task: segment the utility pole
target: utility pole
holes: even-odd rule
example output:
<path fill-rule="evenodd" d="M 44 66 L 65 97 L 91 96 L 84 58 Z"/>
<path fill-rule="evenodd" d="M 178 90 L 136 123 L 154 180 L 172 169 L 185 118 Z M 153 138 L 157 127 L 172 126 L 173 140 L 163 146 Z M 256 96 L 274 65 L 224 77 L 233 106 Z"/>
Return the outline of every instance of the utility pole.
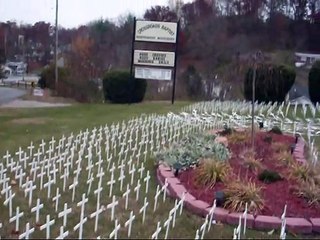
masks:
<path fill-rule="evenodd" d="M 252 89 L 252 108 L 251 115 L 252 119 L 251 126 L 251 140 L 252 148 L 254 151 L 255 143 L 255 128 L 254 124 L 255 116 L 255 90 L 257 70 L 257 66 L 260 62 L 262 53 L 259 51 L 255 53 L 253 61 L 254 61 L 253 72 Z"/>
<path fill-rule="evenodd" d="M 56 0 L 56 8 L 55 25 L 55 88 L 57 94 L 58 92 L 58 78 L 59 80 L 58 71 L 58 0 Z"/>

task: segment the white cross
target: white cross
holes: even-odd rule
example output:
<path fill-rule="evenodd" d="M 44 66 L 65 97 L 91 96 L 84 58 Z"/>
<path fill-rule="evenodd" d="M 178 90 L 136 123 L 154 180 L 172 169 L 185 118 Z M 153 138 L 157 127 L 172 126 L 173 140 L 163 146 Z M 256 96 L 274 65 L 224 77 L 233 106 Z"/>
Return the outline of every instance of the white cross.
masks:
<path fill-rule="evenodd" d="M 26 174 L 21 168 L 20 171 L 18 175 L 17 174 L 15 178 L 18 179 L 19 179 L 19 187 L 23 186 L 22 185 L 23 178 Z"/>
<path fill-rule="evenodd" d="M 52 179 L 51 178 L 49 174 L 49 181 L 43 185 L 44 188 L 48 188 L 47 194 L 47 198 L 49 199 L 51 194 L 51 185 L 54 184 L 54 180 Z"/>
<path fill-rule="evenodd" d="M 165 238 L 163 239 L 167 239 L 168 238 L 169 230 L 171 224 L 172 218 L 171 214 L 168 219 L 164 222 L 164 227 L 166 227 L 166 228 Z"/>
<path fill-rule="evenodd" d="M 73 185 L 72 183 L 69 187 L 69 190 L 73 189 L 71 190 L 73 190 L 72 195 L 72 201 L 74 201 L 75 195 L 75 190 L 78 184 L 78 180 L 77 182 L 76 178 L 74 178 Z"/>
<path fill-rule="evenodd" d="M 111 221 L 115 220 L 114 219 L 115 212 L 115 208 L 118 204 L 118 200 L 117 202 L 116 199 L 115 195 L 113 195 L 112 201 L 113 202 L 107 205 L 107 209 L 111 209 Z"/>
<path fill-rule="evenodd" d="M 23 152 L 21 147 L 19 147 L 19 151 L 15 153 L 18 157 L 19 155 L 19 162 L 21 159 L 21 155 L 22 157 Z"/>
<path fill-rule="evenodd" d="M 94 218 L 95 216 L 95 227 L 94 231 L 97 232 L 99 217 L 100 214 L 104 211 L 104 207 L 97 206 L 97 210 L 89 216 L 91 217 L 89 218 Z"/>
<path fill-rule="evenodd" d="M 128 206 L 128 197 L 131 191 L 129 187 L 129 184 L 127 184 L 127 188 L 126 192 L 123 193 L 122 197 L 125 197 L 125 210 L 127 210 Z"/>
<path fill-rule="evenodd" d="M 50 220 L 50 215 L 47 215 L 46 218 L 46 223 L 40 226 L 40 231 L 44 230 L 45 228 L 46 230 L 46 239 L 50 239 L 50 228 L 53 224 L 54 226 L 55 220 L 56 219 Z"/>
<path fill-rule="evenodd" d="M 286 231 L 285 233 L 286 225 L 286 215 L 285 217 L 286 213 L 287 205 L 285 205 L 283 213 L 281 217 L 281 226 L 280 239 L 286 239 Z"/>
<path fill-rule="evenodd" d="M 79 230 L 79 239 L 82 239 L 83 230 L 83 226 L 87 221 L 87 217 L 84 218 L 84 211 L 85 205 L 88 201 L 88 198 L 85 198 L 85 194 L 82 195 L 82 200 L 79 202 L 77 204 L 78 207 L 81 206 L 81 210 L 80 221 L 74 228 L 74 230 L 75 232 L 78 228 Z"/>
<path fill-rule="evenodd" d="M 55 201 L 55 211 L 57 212 L 58 211 L 59 199 L 61 196 L 61 194 L 59 194 L 59 188 L 57 188 L 56 191 L 56 195 L 57 196 L 53 197 L 53 201 Z"/>
<path fill-rule="evenodd" d="M 113 183 L 114 185 L 116 181 L 114 179 L 114 174 L 112 170 L 111 174 L 111 178 L 110 181 L 107 182 L 107 185 L 110 185 L 109 196 L 110 197 L 111 197 L 113 188 Z"/>
<path fill-rule="evenodd" d="M 25 189 L 25 193 L 29 193 L 29 207 L 31 207 L 32 201 L 32 196 L 33 190 L 37 189 L 36 188 L 36 186 L 35 184 L 34 186 L 32 181 L 29 181 L 29 187 Z"/>
<path fill-rule="evenodd" d="M 64 232 L 64 226 L 61 226 L 60 229 L 60 235 L 55 239 L 62 239 L 66 238 L 69 234 L 69 231 Z"/>
<path fill-rule="evenodd" d="M 30 225 L 28 222 L 26 225 L 26 229 L 24 233 L 20 235 L 19 234 L 19 239 L 24 239 L 22 238 L 29 239 L 29 237 L 31 234 L 32 233 L 36 230 L 33 228 L 30 229 Z"/>
<path fill-rule="evenodd" d="M 138 170 L 139 173 L 140 171 L 140 179 L 142 179 L 144 171 L 145 169 L 144 164 L 142 161 L 141 166 Z"/>
<path fill-rule="evenodd" d="M 34 146 L 33 147 L 33 143 L 31 140 L 30 146 L 26 147 L 29 149 L 29 156 L 32 157 Z"/>
<path fill-rule="evenodd" d="M 213 223 L 213 215 L 216 208 L 216 201 L 215 199 L 212 207 L 209 212 L 210 217 L 208 229 L 208 233 L 210 231 L 212 223 Z M 214 222 L 215 224 L 215 221 Z"/>
<path fill-rule="evenodd" d="M 66 185 L 66 181 L 69 176 L 69 174 L 67 168 L 64 168 L 64 174 L 60 176 L 60 179 L 63 179 L 63 192 L 65 192 Z"/>
<path fill-rule="evenodd" d="M 161 193 L 160 187 L 161 186 L 157 185 L 156 193 L 154 199 L 154 209 L 153 209 L 155 213 L 157 207 L 158 197 L 159 197 Z"/>
<path fill-rule="evenodd" d="M 25 157 L 21 158 L 20 157 L 20 162 L 23 162 L 24 169 L 26 169 L 26 162 L 28 159 L 29 158 L 25 152 L 24 152 L 23 156 Z"/>
<path fill-rule="evenodd" d="M 91 173 L 89 177 L 88 175 L 87 185 L 90 185 L 88 186 L 88 190 L 87 195 L 88 193 L 88 196 L 91 191 L 91 186 L 94 179 L 93 177 L 93 173 Z"/>
<path fill-rule="evenodd" d="M 208 223 L 208 215 L 206 215 L 206 217 L 205 221 L 200 228 L 201 234 L 201 239 L 204 239 L 204 234 L 205 234 Z"/>
<path fill-rule="evenodd" d="M 143 224 L 145 221 L 146 210 L 149 204 L 149 202 L 147 202 L 147 197 L 145 197 L 144 200 L 144 204 L 140 210 L 139 211 L 140 214 L 143 213 L 142 222 Z"/>
<path fill-rule="evenodd" d="M 70 207 L 68 210 L 67 203 L 65 203 L 64 206 L 64 210 L 58 214 L 59 219 L 60 218 L 63 217 L 63 226 L 66 227 L 67 221 L 67 215 L 71 213 L 72 211 L 72 210 Z"/>
<path fill-rule="evenodd" d="M 4 205 L 7 206 L 9 202 L 9 217 L 12 217 L 12 201 L 15 196 L 15 193 L 12 194 L 12 190 L 10 188 L 9 191 L 8 198 L 6 198 L 5 202 L 4 200 Z"/>
<path fill-rule="evenodd" d="M 163 202 L 165 202 L 166 198 L 167 189 L 168 185 L 168 181 L 166 177 L 165 182 L 166 183 L 162 186 L 163 196 Z"/>
<path fill-rule="evenodd" d="M 148 175 L 144 178 L 144 182 L 146 183 L 145 187 L 146 185 L 145 189 L 145 192 L 147 195 L 149 186 L 150 174 L 148 169 L 147 174 Z"/>
<path fill-rule="evenodd" d="M 129 218 L 125 223 L 125 227 L 128 227 L 128 239 L 131 235 L 132 223 L 135 219 L 135 214 L 134 216 L 133 211 L 130 212 L 130 216 Z"/>
<path fill-rule="evenodd" d="M 120 223 L 118 225 L 118 221 L 116 218 L 115 222 L 115 226 L 114 230 L 110 233 L 109 237 L 110 239 L 112 238 L 117 239 L 118 231 L 119 231 L 121 226 Z"/>
<path fill-rule="evenodd" d="M 11 156 L 11 155 L 7 149 L 6 153 L 7 154 L 3 156 L 3 159 L 6 160 L 7 166 L 8 164 L 8 162 Z"/>
<path fill-rule="evenodd" d="M 178 207 L 177 200 L 176 198 L 174 207 L 170 210 L 169 215 L 173 216 L 172 227 L 174 228 L 175 226 L 176 214 Z"/>
<path fill-rule="evenodd" d="M 123 185 L 123 181 L 125 178 L 124 172 L 123 168 L 121 168 L 120 173 L 120 175 L 118 179 L 120 182 L 120 191 L 122 192 Z"/>
<path fill-rule="evenodd" d="M 160 226 L 160 220 L 157 224 L 157 228 L 155 232 L 153 233 L 151 238 L 154 239 L 158 239 L 158 236 L 161 231 L 162 228 Z"/>
<path fill-rule="evenodd" d="M 130 182 L 131 186 L 133 184 L 134 176 L 136 169 L 135 168 L 135 164 L 133 164 L 131 170 L 130 169 L 129 173 L 131 176 L 131 184 Z"/>
<path fill-rule="evenodd" d="M 40 200 L 38 197 L 37 201 L 37 205 L 31 209 L 31 213 L 36 212 L 36 223 L 39 223 L 39 217 L 40 209 L 41 209 L 45 206 L 42 204 L 40 204 Z"/>
<path fill-rule="evenodd" d="M 134 187 L 134 192 L 136 192 L 136 201 L 140 200 L 139 199 L 139 194 L 141 186 L 140 182 L 140 178 L 137 182 L 137 184 L 135 188 Z"/>
<path fill-rule="evenodd" d="M 11 224 L 14 220 L 16 222 L 15 227 L 15 231 L 18 232 L 19 230 L 19 220 L 23 215 L 24 217 L 24 213 L 22 211 L 20 214 L 20 209 L 18 206 L 16 209 L 16 214 L 15 216 L 10 218 L 9 221 Z"/>

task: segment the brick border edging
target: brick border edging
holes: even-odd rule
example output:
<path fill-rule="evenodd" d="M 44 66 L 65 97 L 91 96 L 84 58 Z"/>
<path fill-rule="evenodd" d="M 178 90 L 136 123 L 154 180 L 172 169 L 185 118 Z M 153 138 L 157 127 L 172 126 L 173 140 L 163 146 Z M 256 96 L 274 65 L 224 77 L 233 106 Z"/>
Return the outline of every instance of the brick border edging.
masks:
<path fill-rule="evenodd" d="M 205 217 L 209 212 L 212 206 L 201 200 L 197 200 L 194 196 L 187 192 L 187 190 L 181 183 L 179 179 L 175 177 L 171 168 L 159 163 L 156 173 L 158 182 L 163 187 L 166 178 L 168 183 L 167 194 L 171 197 L 180 199 L 185 192 L 185 197 L 184 206 L 190 211 L 201 217 Z M 320 233 L 320 218 L 309 218 L 311 219 L 286 217 L 286 227 L 289 231 L 300 234 L 310 234 L 313 232 Z M 274 216 L 257 215 L 256 217 L 251 214 L 247 214 L 247 227 L 256 230 L 264 230 L 281 229 L 281 218 Z M 243 213 L 229 212 L 227 209 L 216 207 L 213 216 L 216 221 L 233 225 L 237 225 L 239 221 L 239 216 Z M 296 160 L 304 165 L 306 161 L 304 155 L 304 142 L 299 138 L 293 154 Z M 225 137 L 217 136 L 216 141 L 220 142 L 227 145 L 227 140 Z M 217 131 L 211 131 L 211 133 L 217 133 Z"/>

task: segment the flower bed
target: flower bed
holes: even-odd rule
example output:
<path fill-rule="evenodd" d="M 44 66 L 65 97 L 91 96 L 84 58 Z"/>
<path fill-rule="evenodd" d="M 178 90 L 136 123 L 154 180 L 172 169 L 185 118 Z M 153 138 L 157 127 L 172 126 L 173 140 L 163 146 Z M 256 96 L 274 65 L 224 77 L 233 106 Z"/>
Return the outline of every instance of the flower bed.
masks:
<path fill-rule="evenodd" d="M 262 167 L 278 172 L 283 176 L 283 180 L 268 184 L 263 182 L 258 179 L 258 173 L 250 170 L 243 164 L 243 160 L 240 156 L 243 149 L 250 147 L 250 138 L 241 143 L 229 143 L 228 146 L 233 155 L 229 160 L 233 174 L 232 178 L 240 178 L 241 181 L 245 182 L 249 180 L 256 184 L 257 187 L 261 187 L 261 193 L 264 200 L 264 206 L 260 214 L 274 216 L 281 216 L 285 205 L 287 204 L 287 212 L 286 216 L 291 217 L 302 217 L 307 218 L 320 216 L 320 208 L 315 205 L 310 206 L 306 200 L 297 196 L 293 190 L 297 184 L 297 180 L 287 178 L 289 174 L 288 167 L 279 165 L 279 161 L 277 160 L 275 151 L 270 144 L 267 144 L 264 140 L 267 135 L 272 137 L 273 141 L 287 144 L 289 149 L 291 144 L 294 144 L 295 140 L 293 137 L 263 132 L 256 133 L 255 141 L 255 145 L 257 156 L 261 161 Z M 214 197 L 216 191 L 223 191 L 225 187 L 225 184 L 221 182 L 218 183 L 212 188 L 196 184 L 197 173 L 195 168 L 191 168 L 181 172 L 178 176 L 181 182 L 186 188 L 188 192 L 197 198 L 211 204 L 215 196 Z"/>

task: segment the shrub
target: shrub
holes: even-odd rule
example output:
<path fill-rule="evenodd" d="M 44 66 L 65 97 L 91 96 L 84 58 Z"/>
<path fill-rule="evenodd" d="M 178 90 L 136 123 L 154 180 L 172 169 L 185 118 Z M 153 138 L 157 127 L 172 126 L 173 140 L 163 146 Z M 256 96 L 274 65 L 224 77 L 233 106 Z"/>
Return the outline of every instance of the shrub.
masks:
<path fill-rule="evenodd" d="M 234 131 L 232 128 L 226 126 L 223 128 L 225 129 L 218 133 L 222 136 L 224 136 L 232 134 Z"/>
<path fill-rule="evenodd" d="M 320 189 L 318 185 L 312 180 L 308 180 L 310 181 L 305 181 L 301 182 L 299 186 L 294 189 L 294 193 L 299 197 L 303 198 L 307 200 L 309 205 L 319 205 L 320 201 Z"/>
<path fill-rule="evenodd" d="M 307 181 L 313 177 L 311 175 L 312 173 L 310 166 L 306 164 L 307 165 L 304 165 L 299 163 L 295 163 L 291 165 L 289 172 L 289 178 L 295 179 L 301 181 Z"/>
<path fill-rule="evenodd" d="M 227 182 L 225 190 L 226 198 L 225 207 L 233 211 L 240 212 L 244 212 L 246 203 L 250 204 L 249 205 L 248 211 L 255 214 L 260 212 L 263 208 L 264 202 L 261 196 L 261 191 L 262 187 L 258 187 L 255 183 L 251 181 L 243 182 L 239 180 L 233 180 L 235 181 Z"/>
<path fill-rule="evenodd" d="M 276 156 L 276 158 L 279 162 L 279 165 L 282 166 L 288 166 L 293 164 L 295 160 L 294 159 L 292 155 L 289 151 L 283 151 L 279 152 Z"/>
<path fill-rule="evenodd" d="M 215 186 L 216 182 L 224 181 L 224 180 L 229 174 L 231 170 L 230 166 L 228 163 L 215 160 L 216 159 L 205 159 L 203 160 L 202 160 L 199 167 L 197 168 L 196 173 L 197 173 L 195 181 L 198 184 L 204 185 L 209 187 L 212 188 Z"/>
<path fill-rule="evenodd" d="M 284 102 L 286 95 L 293 85 L 295 81 L 296 74 L 294 69 L 290 67 L 281 65 L 259 65 L 256 70 L 255 93 L 255 99 L 259 102 Z M 244 93 L 246 100 L 252 100 L 252 89 L 254 70 L 253 68 L 249 68 L 246 74 L 244 84 Z"/>
<path fill-rule="evenodd" d="M 309 93 L 311 101 L 315 104 L 318 102 L 320 102 L 320 90 L 319 92 L 320 86 L 320 61 L 316 61 L 318 62 L 315 62 L 311 69 L 309 73 L 309 78 L 308 76 L 309 82 Z"/>
<path fill-rule="evenodd" d="M 40 75 L 40 78 L 38 82 L 38 86 L 43 89 L 45 88 L 54 89 L 55 89 L 55 69 L 54 65 L 51 65 L 50 67 L 44 68 Z M 70 73 L 68 69 L 66 68 L 58 68 L 58 71 L 59 83 L 61 82 L 65 82 L 70 77 Z"/>
<path fill-rule="evenodd" d="M 264 170 L 258 175 L 258 179 L 263 182 L 268 184 L 271 183 L 284 179 L 278 174 L 280 173 L 270 170 L 266 169 Z"/>
<path fill-rule="evenodd" d="M 277 153 L 283 152 L 285 151 L 289 151 L 289 147 L 288 144 L 281 142 L 273 142 L 271 148 Z"/>
<path fill-rule="evenodd" d="M 136 79 L 131 77 L 129 71 L 112 71 L 107 73 L 104 77 L 103 82 L 103 88 L 105 100 L 108 100 L 114 103 L 135 103 L 140 102 L 143 100 L 146 90 L 146 84 L 147 86 L 146 80 L 142 79 Z"/>
<path fill-rule="evenodd" d="M 234 144 L 238 143 L 239 144 L 245 142 L 248 138 L 249 140 L 249 135 L 247 131 L 243 132 L 233 132 L 229 137 L 228 135 L 228 139 L 229 143 Z"/>
<path fill-rule="evenodd" d="M 263 141 L 269 144 L 271 144 L 273 139 L 272 140 L 272 136 L 268 135 L 264 137 Z"/>
<path fill-rule="evenodd" d="M 215 136 L 209 135 L 194 135 L 192 134 L 182 139 L 179 143 L 172 144 L 169 148 L 163 150 L 156 154 L 156 161 L 162 161 L 166 162 L 169 166 L 173 166 L 175 163 L 179 163 L 183 167 L 187 167 L 198 164 L 199 159 L 204 158 L 214 158 L 219 161 L 225 161 L 229 158 L 230 154 L 227 148 L 222 144 L 215 142 Z"/>
<path fill-rule="evenodd" d="M 276 134 L 281 135 L 283 134 L 281 130 L 278 126 L 275 126 L 268 132 Z"/>
<path fill-rule="evenodd" d="M 262 169 L 263 167 L 262 162 L 261 164 L 261 159 L 258 159 L 254 157 L 250 156 L 250 157 L 245 158 L 243 164 L 243 165 L 251 171 L 256 172 Z"/>

